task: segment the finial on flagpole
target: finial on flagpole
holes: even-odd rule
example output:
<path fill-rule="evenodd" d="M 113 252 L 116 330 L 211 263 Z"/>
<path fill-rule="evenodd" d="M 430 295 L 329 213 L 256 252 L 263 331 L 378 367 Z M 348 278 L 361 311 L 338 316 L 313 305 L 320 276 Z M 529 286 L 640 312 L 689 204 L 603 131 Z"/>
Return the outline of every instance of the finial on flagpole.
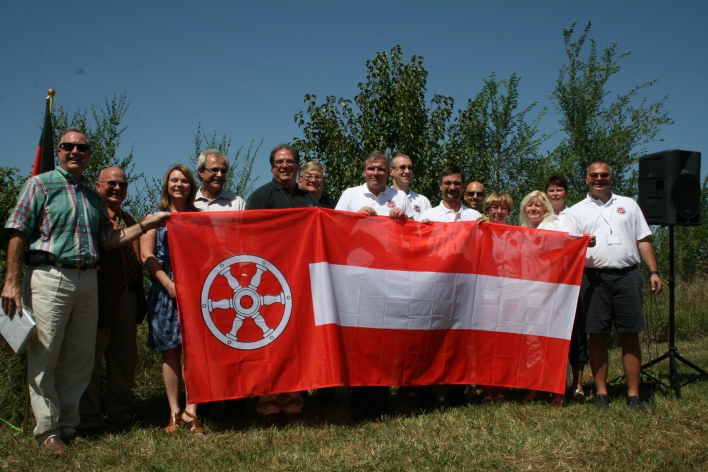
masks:
<path fill-rule="evenodd" d="M 49 89 L 48 90 L 48 94 L 50 97 L 54 97 L 55 93 L 55 90 L 51 88 Z"/>

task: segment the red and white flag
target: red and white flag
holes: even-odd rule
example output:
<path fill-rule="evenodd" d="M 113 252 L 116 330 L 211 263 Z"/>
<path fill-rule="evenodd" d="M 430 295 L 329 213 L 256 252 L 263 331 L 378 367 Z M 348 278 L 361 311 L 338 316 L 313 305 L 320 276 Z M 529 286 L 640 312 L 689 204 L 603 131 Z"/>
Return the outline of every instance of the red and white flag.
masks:
<path fill-rule="evenodd" d="M 322 209 L 304 209 L 172 214 L 168 223 L 168 239 L 177 290 L 185 366 L 185 378 L 190 403 L 343 385 L 371 385 L 479 384 L 564 392 L 569 343 L 588 239 L 563 233 L 488 223 L 479 228 L 475 222 L 423 225 L 412 220 L 404 221 Z"/>

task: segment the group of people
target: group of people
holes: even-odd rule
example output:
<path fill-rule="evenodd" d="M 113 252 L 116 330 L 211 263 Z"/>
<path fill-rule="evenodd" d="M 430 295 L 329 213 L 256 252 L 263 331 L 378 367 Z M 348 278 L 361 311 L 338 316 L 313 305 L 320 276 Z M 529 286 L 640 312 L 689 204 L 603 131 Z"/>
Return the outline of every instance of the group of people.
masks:
<path fill-rule="evenodd" d="M 67 444 L 98 433 L 101 414 L 101 367 L 105 358 L 107 381 L 105 412 L 112 421 L 132 420 L 132 389 L 137 356 L 136 325 L 148 317 L 148 345 L 161 352 L 163 380 L 170 410 L 166 432 L 173 432 L 185 425 L 196 434 L 205 434 L 198 417 L 209 405 L 179 404 L 182 369 L 181 340 L 165 221 L 170 212 L 223 211 L 317 207 L 431 223 L 469 221 L 505 223 L 513 207 L 513 199 L 503 191 L 486 195 L 483 183 L 474 181 L 465 186 L 464 172 L 457 166 L 445 166 L 438 181 L 442 199 L 438 207 L 410 188 L 415 173 L 411 157 L 400 154 L 390 159 L 386 152 L 374 151 L 363 159 L 363 185 L 346 189 L 337 200 L 325 194 L 325 166 L 315 161 L 300 165 L 299 151 L 286 143 L 276 146 L 269 155 L 273 179 L 253 192 L 248 201 L 224 189 L 230 161 L 221 151 L 212 148 L 199 154 L 196 167 L 199 182 L 185 165 L 172 165 L 164 175 L 159 206 L 139 224 L 121 208 L 129 185 L 124 171 L 117 167 L 103 168 L 92 190 L 83 175 L 92 154 L 87 136 L 73 127 L 62 134 L 57 151 L 59 168 L 31 178 L 22 187 L 17 205 L 5 225 L 11 232 L 8 250 L 7 277 L 2 293 L 3 310 L 10 316 L 23 309 L 34 313 L 38 335 L 28 346 L 30 395 L 37 425 L 33 433 L 39 444 L 58 455 L 65 454 Z M 590 339 L 589 360 L 596 386 L 595 407 L 607 409 L 607 344 L 613 323 L 621 341 L 628 388 L 627 404 L 637 409 L 645 408 L 639 398 L 640 356 L 638 333 L 645 329 L 642 311 L 641 277 L 636 265 L 643 261 L 651 272 L 652 291 L 660 293 L 662 286 L 650 240 L 650 231 L 635 201 L 612 193 L 612 173 L 606 162 L 592 162 L 586 177 L 588 197 L 569 209 L 565 204 L 568 183 L 561 175 L 548 178 L 545 191 L 532 191 L 522 200 L 519 214 L 522 226 L 591 235 L 570 348 L 573 379 L 570 397 L 584 402 L 582 371 L 588 360 L 588 334 Z M 300 413 L 304 404 L 301 392 L 285 392 L 259 397 L 256 410 L 277 425 Z M 389 390 L 385 387 L 353 387 L 349 402 L 354 420 L 363 420 L 383 414 Z M 505 401 L 503 388 L 480 385 L 486 402 Z M 449 386 L 450 405 L 464 404 L 466 386 Z M 425 406 L 431 406 L 433 396 L 430 386 L 416 389 Z M 147 299 L 143 292 L 141 262 L 151 275 Z M 243 411 L 243 400 L 226 402 L 227 412 Z M 554 395 L 552 403 L 562 405 L 565 395 Z M 531 391 L 526 400 L 531 401 L 544 393 Z M 29 266 L 21 284 L 22 261 Z"/>

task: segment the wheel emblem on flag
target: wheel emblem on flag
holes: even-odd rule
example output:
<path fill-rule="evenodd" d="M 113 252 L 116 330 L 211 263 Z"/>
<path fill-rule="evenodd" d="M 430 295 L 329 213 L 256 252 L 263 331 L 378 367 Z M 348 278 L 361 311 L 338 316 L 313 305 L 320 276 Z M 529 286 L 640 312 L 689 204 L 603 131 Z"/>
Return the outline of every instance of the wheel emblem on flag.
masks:
<path fill-rule="evenodd" d="M 250 350 L 258 349 L 271 343 L 281 335 L 289 322 L 292 310 L 292 297 L 289 285 L 281 272 L 269 261 L 253 255 L 239 255 L 228 258 L 216 265 L 209 273 L 202 287 L 201 298 L 201 309 L 204 321 L 212 334 L 222 343 L 235 349 Z"/>

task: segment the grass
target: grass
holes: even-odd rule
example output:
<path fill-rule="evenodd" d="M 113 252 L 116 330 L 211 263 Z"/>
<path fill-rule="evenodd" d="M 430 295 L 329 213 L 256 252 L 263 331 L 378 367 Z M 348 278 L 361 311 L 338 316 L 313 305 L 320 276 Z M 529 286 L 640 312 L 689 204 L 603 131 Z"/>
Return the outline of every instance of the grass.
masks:
<path fill-rule="evenodd" d="M 352 426 L 346 404 L 346 389 L 338 390 L 336 401 L 324 402 L 311 394 L 301 420 L 282 429 L 271 429 L 254 412 L 255 403 L 250 401 L 245 415 L 230 423 L 224 419 L 223 406 L 217 405 L 204 422 L 210 434 L 196 438 L 184 429 L 169 437 L 162 430 L 167 421 L 168 411 L 161 380 L 158 354 L 141 347 L 136 387 L 136 423 L 127 427 L 105 424 L 104 434 L 92 444 L 72 446 L 68 455 L 57 459 L 39 449 L 31 437 L 26 438 L 6 424 L 0 423 L 0 470 L 232 470 L 678 470 L 708 470 L 708 379 L 701 379 L 683 387 L 678 401 L 672 389 L 646 384 L 642 395 L 650 409 L 645 415 L 627 409 L 622 398 L 626 389 L 620 384 L 611 386 L 611 408 L 599 413 L 590 405 L 572 404 L 559 410 L 542 403 L 523 405 L 518 402 L 526 392 L 513 390 L 508 396 L 515 401 L 489 406 L 481 405 L 478 393 L 469 391 L 470 406 L 455 409 L 441 408 L 429 413 L 418 413 L 416 400 L 394 393 L 389 408 L 392 414 L 380 422 Z M 677 288 L 678 352 L 704 369 L 708 364 L 708 337 L 705 287 Z M 11 355 L 6 346 L 0 346 L 0 417 L 21 427 L 23 398 L 22 358 Z M 652 344 L 651 339 L 667 337 L 654 331 L 664 326 L 662 297 L 646 306 L 650 329 L 643 341 L 645 361 L 666 352 L 666 343 Z M 621 375 L 619 349 L 612 349 L 610 377 Z M 660 362 L 650 372 L 668 384 L 668 362 Z M 692 371 L 680 365 L 682 382 L 691 379 Z M 586 392 L 593 392 L 592 380 L 588 379 Z"/>

